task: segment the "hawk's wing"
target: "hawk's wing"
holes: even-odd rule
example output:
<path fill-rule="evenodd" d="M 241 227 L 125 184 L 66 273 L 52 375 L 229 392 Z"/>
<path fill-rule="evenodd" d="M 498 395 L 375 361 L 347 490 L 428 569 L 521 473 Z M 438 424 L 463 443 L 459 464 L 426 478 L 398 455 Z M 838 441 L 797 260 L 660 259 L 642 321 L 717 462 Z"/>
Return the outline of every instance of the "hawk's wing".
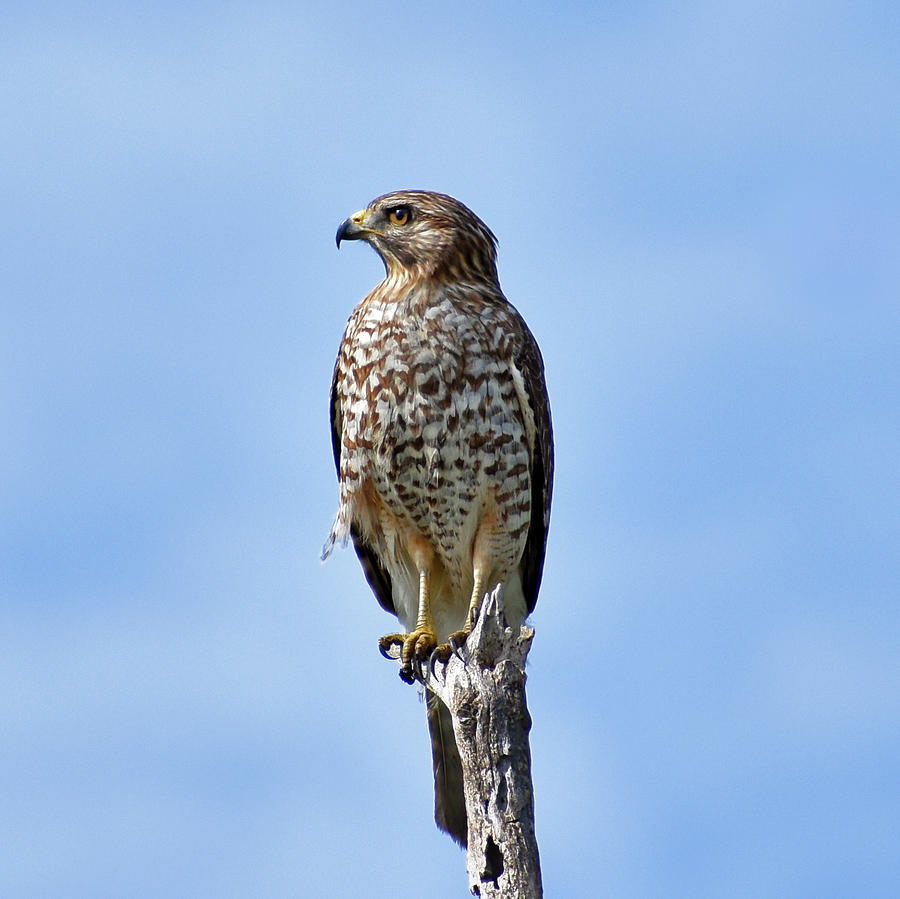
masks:
<path fill-rule="evenodd" d="M 523 339 L 514 362 L 522 378 L 534 420 L 535 438 L 531 461 L 531 515 L 525 549 L 519 566 L 523 591 L 529 614 L 534 610 L 541 581 L 549 523 L 554 465 L 554 456 L 551 414 L 544 376 L 543 360 L 537 343 L 524 321 L 519 317 Z"/>
<path fill-rule="evenodd" d="M 366 578 L 380 604 L 386 611 L 396 614 L 392 596 L 392 582 L 389 574 L 371 547 L 364 543 L 355 525 L 351 524 L 350 533 L 354 548 L 362 566 Z M 330 409 L 333 455 L 338 476 L 340 480 L 341 429 L 342 429 L 340 403 L 338 393 L 338 365 L 336 363 L 332 380 L 330 399 Z"/>

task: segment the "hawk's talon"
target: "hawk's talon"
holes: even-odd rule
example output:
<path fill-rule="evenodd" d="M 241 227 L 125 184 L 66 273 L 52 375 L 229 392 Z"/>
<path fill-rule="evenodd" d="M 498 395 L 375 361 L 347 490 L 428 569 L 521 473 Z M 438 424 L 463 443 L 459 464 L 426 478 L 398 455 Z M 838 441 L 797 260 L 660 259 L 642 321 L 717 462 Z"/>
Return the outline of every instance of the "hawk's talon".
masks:
<path fill-rule="evenodd" d="M 431 654 L 437 646 L 436 636 L 433 634 L 423 636 L 419 636 L 416 640 L 414 645 L 413 656 L 417 662 L 426 662 Z"/>
<path fill-rule="evenodd" d="M 432 678 L 437 678 L 436 665 L 439 662 L 446 665 L 446 659 L 444 659 L 441 651 L 441 647 L 436 647 L 429 659 L 429 667 Z"/>
<path fill-rule="evenodd" d="M 415 680 L 418 680 L 424 684 L 424 666 L 427 662 L 427 659 L 422 659 L 417 651 L 413 657 L 410 664 L 410 668 Z"/>
<path fill-rule="evenodd" d="M 433 630 L 427 627 L 418 627 L 414 631 L 404 634 L 393 634 L 387 635 L 379 640 L 379 649 L 385 657 L 397 661 L 397 657 L 395 647 L 400 646 L 399 660 L 401 664 L 399 675 L 404 682 L 411 684 L 418 678 L 422 679 L 422 665 L 426 663 L 432 651 L 437 646 L 437 637 Z"/>
<path fill-rule="evenodd" d="M 402 648 L 406 634 L 390 634 L 380 638 L 378 642 L 379 650 L 384 657 L 390 660 L 396 660 L 396 658 L 390 654 L 390 650 L 395 646 L 399 646 Z"/>
<path fill-rule="evenodd" d="M 460 652 L 472 630 L 473 625 L 467 621 L 466 625 L 462 630 L 452 633 L 448 638 L 448 643 L 453 655 L 456 655 L 461 661 L 465 661 Z"/>
<path fill-rule="evenodd" d="M 448 642 L 444 642 L 435 648 L 434 652 L 437 656 L 438 660 L 446 664 L 450 659 L 453 653 L 452 647 Z"/>

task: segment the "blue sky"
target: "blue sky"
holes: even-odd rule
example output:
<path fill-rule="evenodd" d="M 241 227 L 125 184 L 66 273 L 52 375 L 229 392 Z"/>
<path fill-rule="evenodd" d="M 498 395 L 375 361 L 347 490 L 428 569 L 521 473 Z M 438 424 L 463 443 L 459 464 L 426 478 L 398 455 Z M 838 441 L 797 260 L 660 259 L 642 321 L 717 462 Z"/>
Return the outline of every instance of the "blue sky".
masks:
<path fill-rule="evenodd" d="M 337 503 L 326 407 L 334 355 L 350 309 L 382 275 L 379 260 L 362 245 L 333 249 L 337 223 L 381 192 L 406 187 L 441 189 L 468 203 L 498 235 L 501 282 L 544 348 L 559 461 L 548 558 L 529 670 L 537 829 L 548 896 L 893 897 L 900 891 L 900 465 L 900 175 L 900 17 L 893 3 L 459 3 L 438 8 L 372 4 L 34 4 L 0 20 L 0 274 L 4 325 L 0 332 L 0 717 L 0 894 L 13 897 L 401 895 L 404 882 L 435 899 L 467 895 L 463 856 L 431 824 L 430 760 L 422 704 L 375 648 L 394 621 L 376 606 L 351 551 L 318 563 Z"/>

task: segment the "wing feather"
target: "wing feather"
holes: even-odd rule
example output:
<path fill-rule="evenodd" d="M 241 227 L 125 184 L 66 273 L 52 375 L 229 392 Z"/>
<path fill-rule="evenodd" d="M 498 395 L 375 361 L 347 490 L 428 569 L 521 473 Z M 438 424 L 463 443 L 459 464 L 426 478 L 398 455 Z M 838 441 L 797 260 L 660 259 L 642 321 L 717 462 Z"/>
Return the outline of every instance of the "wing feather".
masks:
<path fill-rule="evenodd" d="M 393 599 L 391 577 L 373 549 L 362 537 L 355 525 L 351 524 L 350 535 L 365 576 L 379 603 L 386 611 L 396 614 Z M 342 423 L 339 394 L 339 367 L 336 363 L 333 375 L 330 396 L 330 410 L 333 456 L 338 477 L 340 480 L 340 464 Z"/>
<path fill-rule="evenodd" d="M 534 439 L 531 457 L 531 516 L 525 549 L 520 564 L 520 576 L 529 614 L 534 610 L 541 582 L 549 525 L 554 466 L 554 455 L 552 425 L 549 401 L 545 382 L 543 360 L 537 343 L 524 321 L 520 318 L 522 340 L 515 359 L 515 363 L 522 380 L 534 423 Z"/>

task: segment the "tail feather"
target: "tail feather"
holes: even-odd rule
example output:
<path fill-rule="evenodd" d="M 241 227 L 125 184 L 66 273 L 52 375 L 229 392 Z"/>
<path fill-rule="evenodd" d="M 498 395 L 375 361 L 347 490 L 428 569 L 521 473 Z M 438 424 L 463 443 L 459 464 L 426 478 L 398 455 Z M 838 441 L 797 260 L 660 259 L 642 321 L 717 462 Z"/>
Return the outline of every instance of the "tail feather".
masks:
<path fill-rule="evenodd" d="M 439 828 L 447 832 L 463 847 L 467 847 L 467 822 L 461 761 L 453 730 L 450 712 L 436 695 L 427 690 L 426 699 L 429 729 L 431 738 L 433 767 L 435 786 L 435 820 Z"/>

